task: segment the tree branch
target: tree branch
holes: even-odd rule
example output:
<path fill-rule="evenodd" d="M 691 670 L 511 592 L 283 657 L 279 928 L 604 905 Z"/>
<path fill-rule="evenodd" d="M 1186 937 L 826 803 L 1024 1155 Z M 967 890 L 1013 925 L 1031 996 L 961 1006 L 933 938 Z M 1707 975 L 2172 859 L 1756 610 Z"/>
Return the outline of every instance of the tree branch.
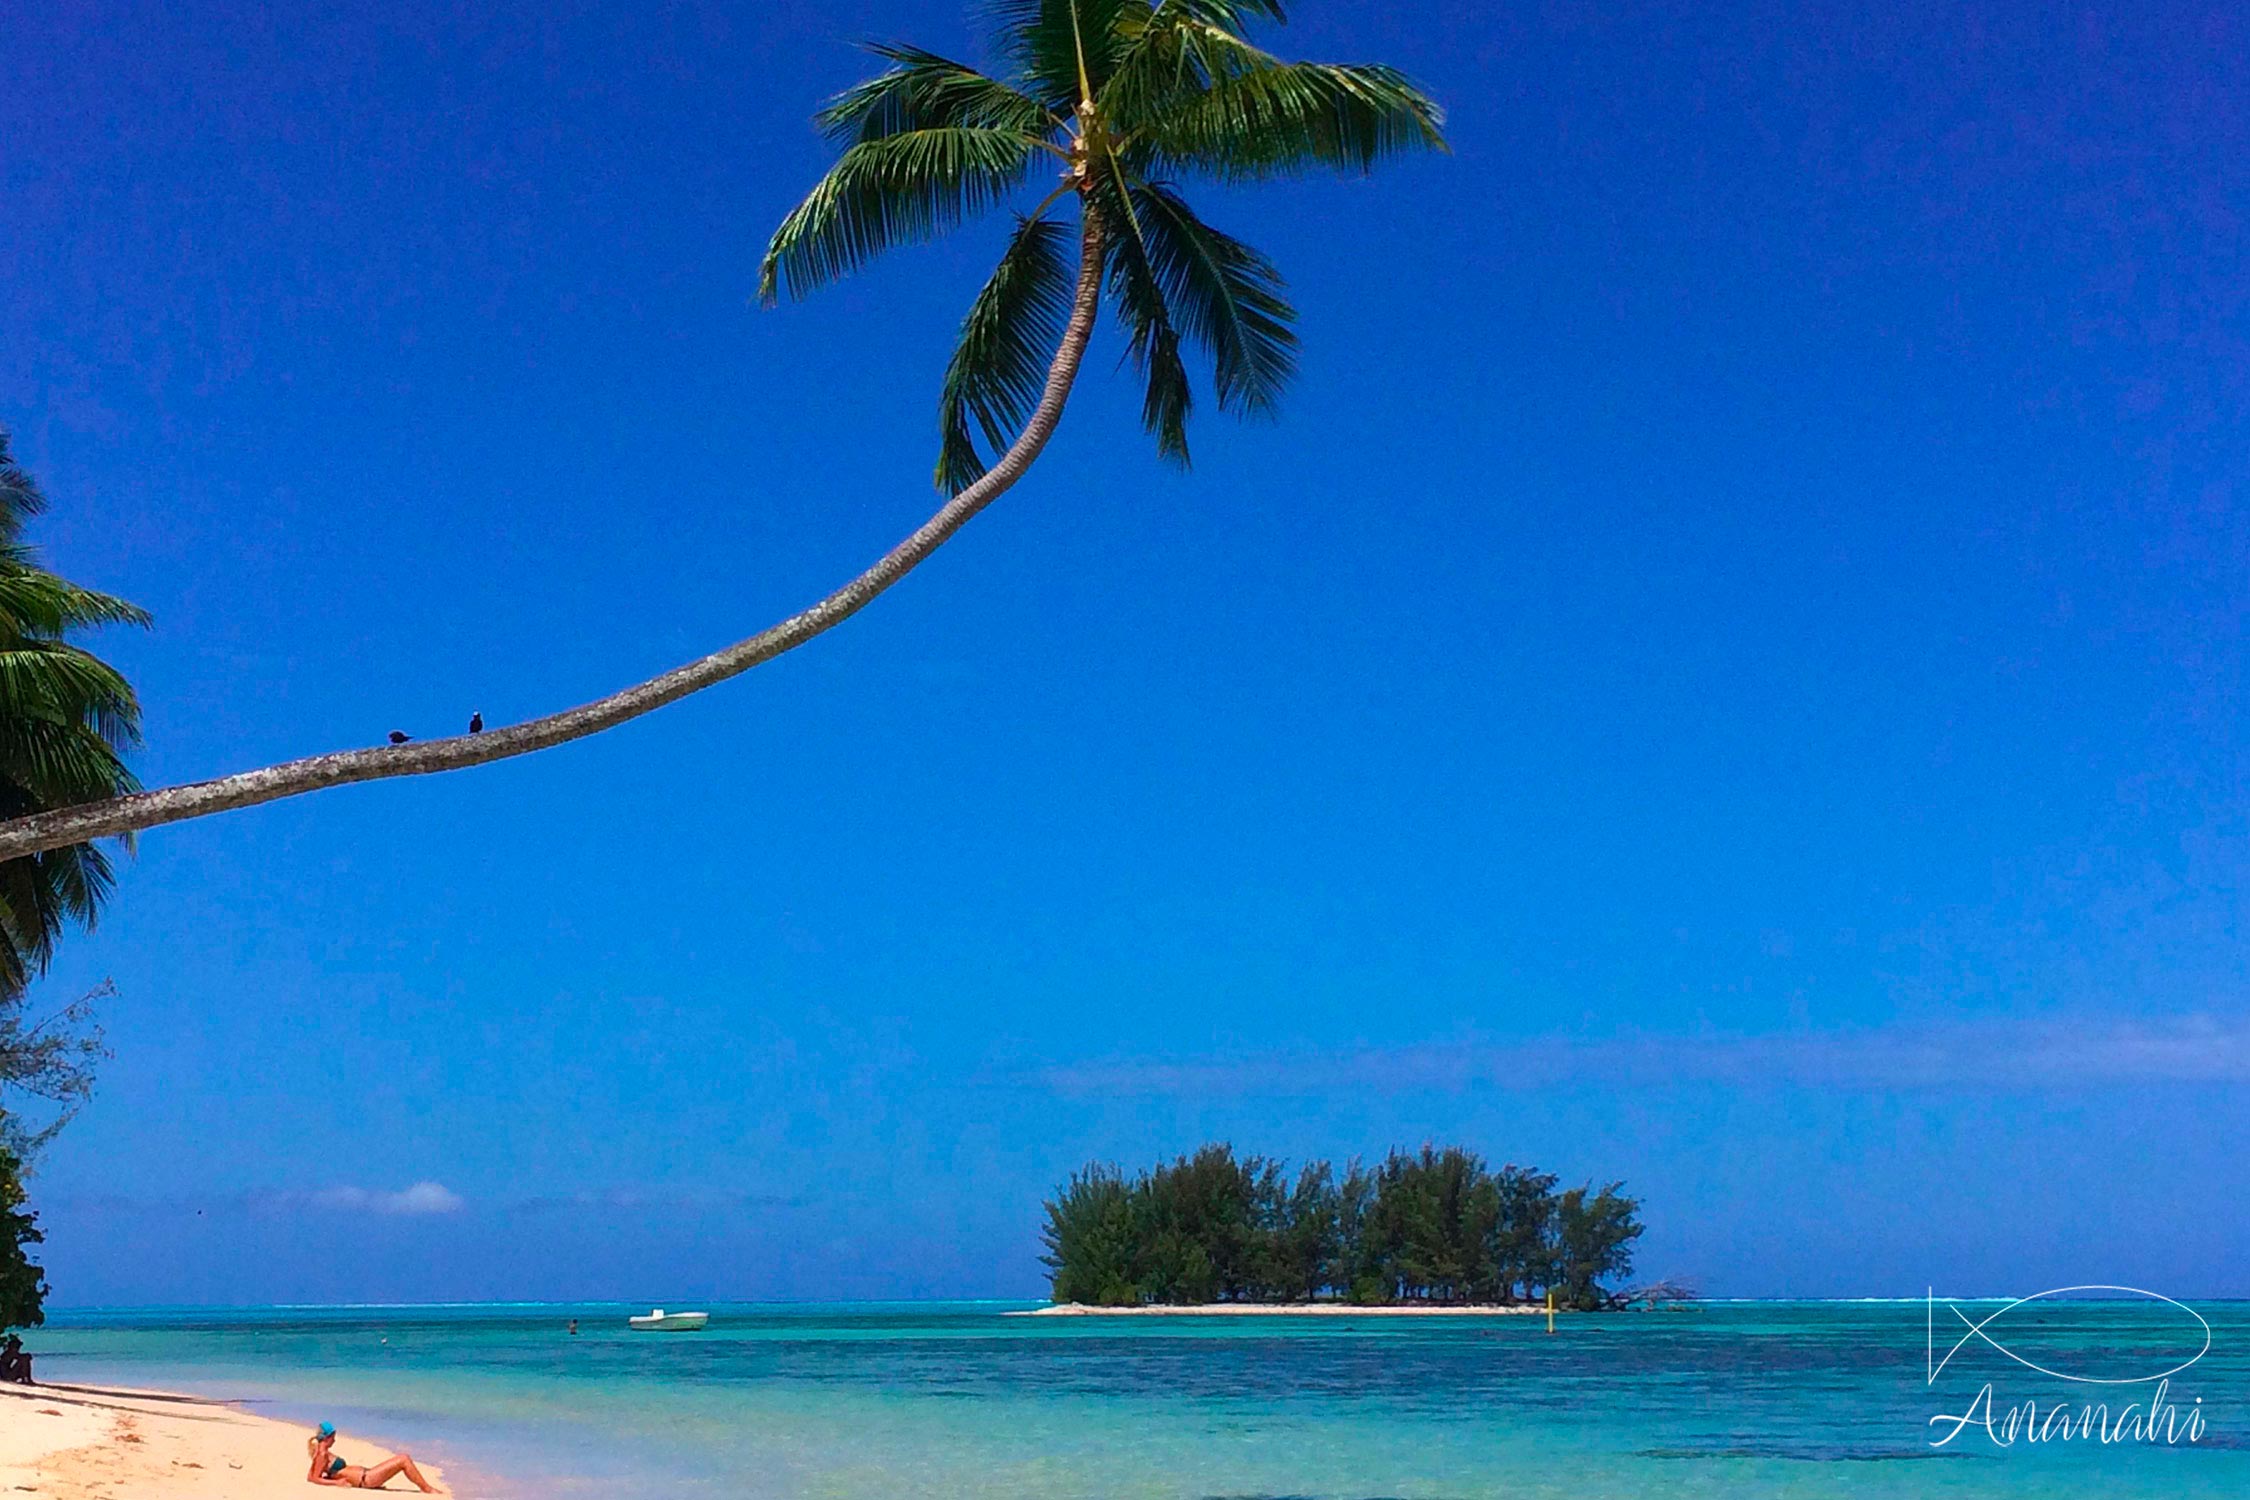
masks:
<path fill-rule="evenodd" d="M 1018 438 L 984 475 L 964 489 L 866 571 L 806 609 L 732 646 L 576 708 L 479 734 L 317 755 L 227 776 L 0 821 L 0 861 L 358 782 L 463 769 L 540 751 L 607 730 L 747 671 L 819 636 L 851 617 L 913 569 L 1021 478 L 1046 444 L 1060 419 L 1096 319 L 1102 267 L 1102 228 L 1090 202 L 1086 202 L 1081 257 L 1073 307 L 1038 404 Z"/>

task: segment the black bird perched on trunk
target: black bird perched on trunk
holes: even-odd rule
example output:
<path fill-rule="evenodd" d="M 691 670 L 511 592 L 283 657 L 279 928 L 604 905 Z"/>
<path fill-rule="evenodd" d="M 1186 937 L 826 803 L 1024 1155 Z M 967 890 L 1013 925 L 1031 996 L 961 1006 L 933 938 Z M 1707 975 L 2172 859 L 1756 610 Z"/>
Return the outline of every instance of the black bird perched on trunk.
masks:
<path fill-rule="evenodd" d="M 483 731 L 484 723 L 480 711 L 473 711 L 468 728 L 469 734 L 478 734 Z"/>
<path fill-rule="evenodd" d="M 395 729 L 389 732 L 388 739 L 390 743 L 395 746 L 408 743 L 410 737 L 402 731 Z"/>

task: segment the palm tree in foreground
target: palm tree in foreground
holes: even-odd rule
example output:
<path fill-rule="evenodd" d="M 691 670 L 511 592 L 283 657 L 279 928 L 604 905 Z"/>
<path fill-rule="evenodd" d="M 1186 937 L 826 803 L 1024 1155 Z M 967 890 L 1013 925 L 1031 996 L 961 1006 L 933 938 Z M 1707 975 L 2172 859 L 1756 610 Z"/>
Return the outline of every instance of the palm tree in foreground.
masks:
<path fill-rule="evenodd" d="M 937 480 L 947 502 L 871 568 L 811 607 L 728 648 L 575 709 L 475 735 L 319 755 L 240 774 L 0 821 L 0 858 L 56 848 L 352 782 L 452 770 L 532 752 L 600 732 L 744 672 L 840 624 L 910 571 L 1021 477 L 1055 430 L 1106 294 L 1145 388 L 1142 418 L 1164 456 L 1185 463 L 1191 390 L 1184 349 L 1208 356 L 1216 404 L 1239 414 L 1270 414 L 1294 366 L 1294 317 L 1273 264 L 1257 250 L 1203 222 L 1179 191 L 1183 180 L 1250 181 L 1324 168 L 1360 173 L 1394 152 L 1444 148 L 1439 108 L 1392 68 L 1283 61 L 1250 41 L 1252 25 L 1285 21 L 1280 0 L 1001 0 L 994 6 L 999 78 L 908 45 L 872 46 L 889 68 L 831 100 L 817 118 L 842 149 L 836 164 L 775 232 L 761 268 L 761 296 L 801 295 L 852 271 L 889 247 L 931 238 L 1031 191 L 1043 163 L 1056 172 L 1051 185 L 1017 216 L 996 270 L 972 303 L 942 385 Z M 1076 268 L 1064 214 L 1076 205 Z"/>
<path fill-rule="evenodd" d="M 139 710 L 132 688 L 116 669 L 65 638 L 73 632 L 115 624 L 146 625 L 146 615 L 125 601 L 79 587 L 39 566 L 22 537 L 26 521 L 46 503 L 32 478 L 12 461 L 8 433 L 0 430 L 0 815 L 16 818 L 131 793 L 138 786 L 122 757 L 139 740 Z M 52 847 L 0 862 L 0 1024 L 8 1004 L 46 964 L 61 930 L 72 924 L 91 925 L 113 879 L 105 851 L 84 842 Z"/>

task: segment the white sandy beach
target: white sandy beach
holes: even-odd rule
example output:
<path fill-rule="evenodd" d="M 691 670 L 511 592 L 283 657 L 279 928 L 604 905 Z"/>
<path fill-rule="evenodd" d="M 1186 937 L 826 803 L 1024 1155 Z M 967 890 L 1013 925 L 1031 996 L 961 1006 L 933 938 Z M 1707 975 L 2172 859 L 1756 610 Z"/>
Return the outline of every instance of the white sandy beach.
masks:
<path fill-rule="evenodd" d="M 83 1386 L 0 1387 L 0 1497 L 38 1496 L 43 1500 L 293 1500 L 320 1492 L 307 1484 L 309 1429 L 201 1398 Z M 373 1462 L 389 1452 L 346 1433 L 336 1449 L 350 1463 Z M 402 1478 L 391 1484 L 390 1493 L 419 1493 Z M 423 1471 L 443 1490 L 437 1467 L 423 1462 Z"/>
<path fill-rule="evenodd" d="M 1337 1303 L 1274 1304 L 1226 1303 L 1168 1305 L 1100 1306 L 1077 1303 L 1065 1303 L 1007 1314 L 1028 1317 L 1063 1316 L 1204 1316 L 1465 1317 L 1542 1315 L 1548 1310 L 1542 1305 L 1359 1306 Z"/>

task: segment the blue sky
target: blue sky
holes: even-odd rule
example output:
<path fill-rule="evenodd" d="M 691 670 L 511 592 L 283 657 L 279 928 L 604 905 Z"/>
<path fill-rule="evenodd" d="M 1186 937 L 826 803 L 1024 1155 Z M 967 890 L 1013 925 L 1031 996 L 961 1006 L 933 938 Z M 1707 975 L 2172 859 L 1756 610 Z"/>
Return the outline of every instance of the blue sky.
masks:
<path fill-rule="evenodd" d="M 802 653 L 597 741 L 457 777 L 349 789 L 147 835 L 100 932 L 71 944 L 41 993 L 58 1004 L 107 976 L 114 1062 L 37 1177 L 58 1302 L 1030 1294 L 1040 1196 L 1087 1157 L 1142 1162 L 1216 1137 L 1301 1158 L 1444 1138 L 1646 1195 L 1645 1268 L 1737 1295 L 1970 1293 L 2092 1281 L 2243 1294 L 2246 1095 L 2245 558 L 2245 23 L 2224 7 L 1363 7 L 1306 2 L 1282 50 L 1402 65 L 1449 107 L 1454 156 L 1198 199 L 1279 259 L 1303 315 L 1304 371 L 1277 425 L 1198 417 L 1192 475 L 1154 460 L 1110 331 L 1034 476 L 879 607 Z M 754 630 L 850 575 L 929 508 L 937 373 L 1002 230 L 990 223 L 777 312 L 750 305 L 757 252 L 826 160 L 808 112 L 866 69 L 855 36 L 975 52 L 976 30 L 953 6 L 239 8 L 71 4 L 21 13 L 0 66 L 0 415 L 55 503 L 40 535 L 58 566 L 151 607 L 156 630 L 105 644 L 143 686 L 152 784 L 575 703 Z"/>

